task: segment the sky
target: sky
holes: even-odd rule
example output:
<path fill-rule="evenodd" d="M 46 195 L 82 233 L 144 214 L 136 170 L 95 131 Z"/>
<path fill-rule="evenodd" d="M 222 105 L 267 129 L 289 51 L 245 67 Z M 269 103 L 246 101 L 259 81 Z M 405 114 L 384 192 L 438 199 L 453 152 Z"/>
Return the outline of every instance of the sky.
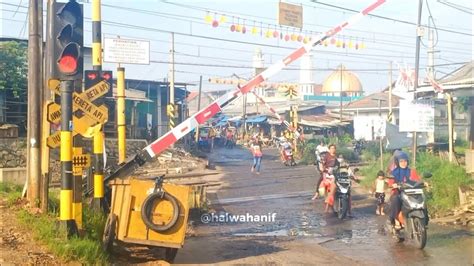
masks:
<path fill-rule="evenodd" d="M 230 77 L 234 74 L 243 78 L 252 78 L 252 58 L 257 47 L 262 50 L 266 68 L 302 45 L 298 42 L 265 37 L 265 32 L 270 30 L 288 34 L 316 35 L 327 30 L 344 21 L 355 13 L 350 10 L 361 10 L 373 2 L 368 0 L 351 1 L 345 0 L 284 1 L 288 3 L 301 5 L 303 9 L 303 26 L 301 34 L 298 29 L 278 26 L 278 0 L 251 1 L 247 0 L 194 1 L 188 0 L 140 0 L 128 1 L 102 0 L 102 37 L 118 37 L 150 41 L 150 65 L 125 65 L 127 78 L 162 81 L 168 76 L 171 45 L 171 33 L 174 32 L 175 49 L 175 81 L 196 84 L 189 89 L 198 90 L 199 76 L 203 76 L 203 90 L 228 89 L 232 87 L 208 83 L 210 77 Z M 393 80 L 398 76 L 397 65 L 415 66 L 416 26 L 419 0 L 388 0 L 372 13 L 377 16 L 368 16 L 335 37 L 338 41 L 347 43 L 345 48 L 339 48 L 332 45 L 315 47 L 313 53 L 313 78 L 315 83 L 321 84 L 329 74 L 341 64 L 358 76 L 366 95 L 381 90 L 389 84 L 389 64 L 393 62 Z M 473 15 L 472 2 L 468 0 L 423 0 L 421 25 L 436 25 L 434 62 L 437 78 L 441 78 L 473 59 Z M 0 37 L 27 38 L 27 10 L 28 0 L 0 0 L 1 22 Z M 295 62 L 269 80 L 275 82 L 298 82 L 300 62 Z M 91 47 L 91 1 L 78 1 L 84 5 L 85 45 Z M 428 43 L 427 28 L 420 50 L 420 78 L 426 74 Z M 245 34 L 230 31 L 230 27 L 237 24 L 245 25 L 247 30 Z M 205 20 L 206 16 L 219 21 L 224 17 L 224 21 L 215 28 Z M 104 63 L 104 69 L 116 70 L 117 64 Z M 349 44 L 365 44 L 365 49 L 348 48 Z M 262 34 L 250 34 L 253 26 Z"/>

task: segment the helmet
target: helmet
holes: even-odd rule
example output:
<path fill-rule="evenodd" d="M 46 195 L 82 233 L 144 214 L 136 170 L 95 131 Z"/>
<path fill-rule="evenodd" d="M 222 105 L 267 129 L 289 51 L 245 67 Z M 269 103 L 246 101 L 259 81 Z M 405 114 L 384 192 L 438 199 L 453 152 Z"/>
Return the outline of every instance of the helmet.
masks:
<path fill-rule="evenodd" d="M 395 162 L 398 167 L 399 165 L 399 160 L 403 160 L 402 159 L 407 161 L 408 162 L 409 162 L 409 158 L 408 154 L 404 153 L 406 152 L 400 151 L 399 152 L 395 152 L 394 154 L 395 158 Z"/>

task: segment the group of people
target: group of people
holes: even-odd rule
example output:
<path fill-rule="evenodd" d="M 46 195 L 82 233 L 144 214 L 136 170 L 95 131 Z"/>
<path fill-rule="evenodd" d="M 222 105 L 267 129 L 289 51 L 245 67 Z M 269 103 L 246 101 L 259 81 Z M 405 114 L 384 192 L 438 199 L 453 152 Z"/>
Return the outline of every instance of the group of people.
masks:
<path fill-rule="evenodd" d="M 393 155 L 387 169 L 388 177 L 383 170 L 378 171 L 376 180 L 374 182 L 371 193 L 374 195 L 377 201 L 376 212 L 377 215 L 385 215 L 384 209 L 385 201 L 385 191 L 389 188 L 391 188 L 389 201 L 390 205 L 389 219 L 392 226 L 396 229 L 399 227 L 396 220 L 401 209 L 401 201 L 398 188 L 398 184 L 403 183 L 411 183 L 420 181 L 420 177 L 415 170 L 409 167 L 409 159 L 408 154 L 400 150 L 396 150 Z M 312 200 L 319 198 L 319 188 L 324 179 L 329 185 L 329 194 L 326 200 L 326 212 L 334 197 L 336 186 L 333 178 L 329 173 L 330 168 L 340 167 L 343 160 L 336 155 L 336 145 L 332 144 L 326 147 L 322 141 L 316 148 L 316 164 L 320 173 L 320 176 L 316 183 L 316 191 Z M 351 216 L 351 201 L 349 197 L 349 216 Z"/>
<path fill-rule="evenodd" d="M 400 212 L 402 204 L 398 188 L 398 184 L 419 182 L 421 179 L 416 170 L 409 167 L 409 155 L 400 150 L 396 150 L 393 154 L 387 170 L 389 179 L 381 169 L 377 174 L 377 178 L 373 185 L 373 193 L 377 201 L 376 215 L 385 215 L 384 211 L 385 199 L 385 192 L 387 188 L 390 188 L 390 195 L 389 204 L 390 208 L 389 217 L 390 224 L 396 229 L 400 229 L 400 225 L 397 222 L 397 217 Z"/>

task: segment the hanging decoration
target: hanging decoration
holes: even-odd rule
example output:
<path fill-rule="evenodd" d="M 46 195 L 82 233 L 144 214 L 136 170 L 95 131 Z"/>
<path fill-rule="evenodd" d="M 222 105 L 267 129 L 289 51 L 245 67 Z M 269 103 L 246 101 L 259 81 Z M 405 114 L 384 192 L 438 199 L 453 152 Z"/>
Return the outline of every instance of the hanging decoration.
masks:
<path fill-rule="evenodd" d="M 299 32 L 295 32 L 295 29 L 286 28 L 286 30 L 279 25 L 266 24 L 266 30 L 262 23 L 251 19 L 249 24 L 248 20 L 244 18 L 232 16 L 232 22 L 228 22 L 227 16 L 224 14 L 220 14 L 210 11 L 206 11 L 204 18 L 204 21 L 208 24 L 212 26 L 212 28 L 216 28 L 230 24 L 229 28 L 231 32 L 246 34 L 248 30 L 251 35 L 255 36 L 260 33 L 260 36 L 270 39 L 271 38 L 278 38 L 287 42 L 298 42 L 306 44 L 311 41 L 311 36 L 319 35 L 319 32 L 304 30 L 299 29 Z M 340 35 L 338 38 L 333 37 L 325 40 L 321 43 L 321 46 L 328 47 L 335 47 L 343 49 L 350 49 L 361 50 L 366 48 L 366 44 L 363 40 L 361 41 L 356 37 Z"/>

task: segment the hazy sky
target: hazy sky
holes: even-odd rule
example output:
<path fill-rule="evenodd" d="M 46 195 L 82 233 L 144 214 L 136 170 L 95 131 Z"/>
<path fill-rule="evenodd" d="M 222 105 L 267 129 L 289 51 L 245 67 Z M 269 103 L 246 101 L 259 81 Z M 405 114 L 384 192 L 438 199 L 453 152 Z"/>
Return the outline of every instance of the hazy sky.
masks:
<path fill-rule="evenodd" d="M 262 48 L 266 66 L 285 56 L 302 44 L 300 43 L 251 34 L 251 28 L 255 25 L 258 30 L 272 29 L 285 34 L 299 33 L 292 28 L 280 28 L 277 21 L 278 1 L 239 1 L 235 0 L 205 1 L 114 1 L 102 0 L 103 36 L 150 40 L 152 64 L 148 65 L 125 65 L 128 79 L 162 80 L 167 76 L 171 33 L 175 31 L 175 43 L 176 81 L 197 83 L 202 74 L 205 89 L 218 89 L 224 87 L 207 83 L 209 77 L 229 77 L 234 74 L 247 78 L 252 74 L 252 57 L 256 48 Z M 333 45 L 316 47 L 313 52 L 314 81 L 319 84 L 341 63 L 358 75 L 366 93 L 378 91 L 389 83 L 389 62 L 408 64 L 413 67 L 415 63 L 415 26 L 410 24 L 417 21 L 418 0 L 389 0 L 372 13 L 386 18 L 368 16 L 336 37 L 346 42 L 346 48 L 338 48 Z M 422 24 L 429 25 L 428 5 L 437 28 L 435 53 L 436 77 L 441 77 L 473 59 L 473 36 L 472 4 L 470 0 L 424 0 L 422 12 Z M 368 0 L 350 1 L 302 1 L 292 0 L 287 3 L 303 4 L 303 32 L 308 34 L 325 31 L 350 17 L 355 13 L 337 7 L 360 10 L 373 2 Z M 0 0 L 1 16 L 1 36 L 27 38 L 27 27 L 25 23 L 28 0 Z M 290 70 L 283 71 L 270 80 L 274 81 L 299 81 L 298 61 L 290 66 Z M 84 1 L 86 47 L 91 45 L 91 1 Z M 420 76 L 424 76 L 427 63 L 427 49 L 428 41 L 427 30 L 421 47 Z M 204 20 L 207 13 L 218 20 L 224 15 L 226 21 L 215 28 Z M 244 22 L 248 31 L 244 34 L 230 31 L 230 25 Z M 366 48 L 357 50 L 347 47 L 349 43 L 365 43 Z M 104 64 L 105 69 L 117 69 L 115 64 Z M 395 68 L 393 79 L 399 74 Z"/>

